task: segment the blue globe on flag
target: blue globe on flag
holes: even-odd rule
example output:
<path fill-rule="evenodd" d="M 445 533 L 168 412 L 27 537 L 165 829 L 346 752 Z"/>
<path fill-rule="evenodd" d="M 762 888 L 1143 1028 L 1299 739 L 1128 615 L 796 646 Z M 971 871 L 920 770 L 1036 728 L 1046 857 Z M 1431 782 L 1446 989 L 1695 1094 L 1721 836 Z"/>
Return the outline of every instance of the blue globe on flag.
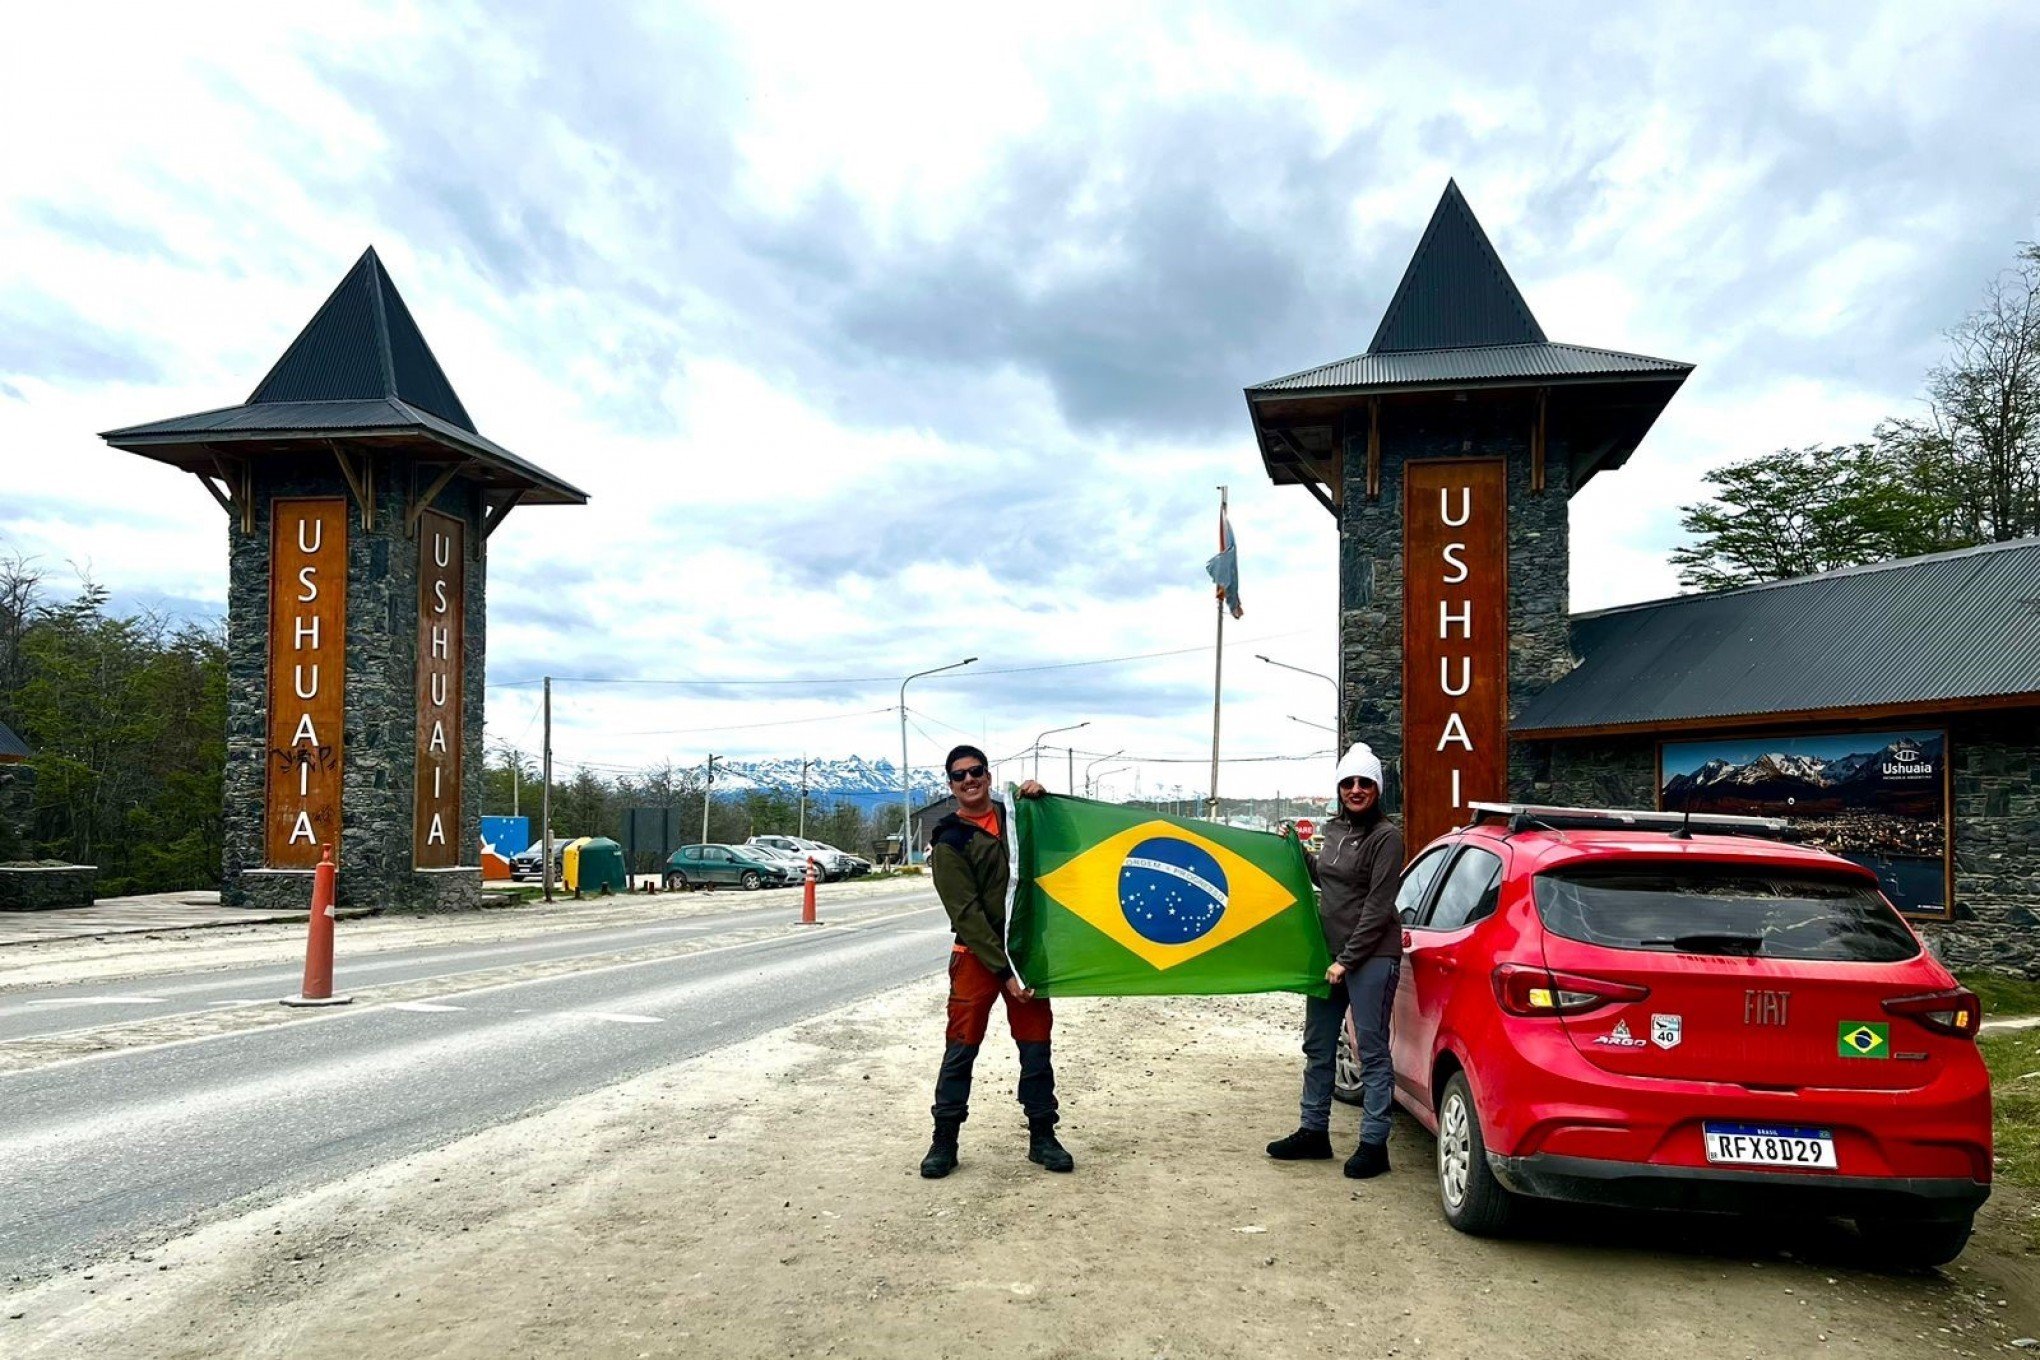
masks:
<path fill-rule="evenodd" d="M 1135 844 L 1121 866 L 1118 883 L 1120 908 L 1127 922 L 1141 937 L 1159 944 L 1180 944 L 1203 937 L 1217 925 L 1227 908 L 1228 880 L 1216 859 L 1207 851 L 1186 841 L 1167 837 L 1153 837 Z"/>

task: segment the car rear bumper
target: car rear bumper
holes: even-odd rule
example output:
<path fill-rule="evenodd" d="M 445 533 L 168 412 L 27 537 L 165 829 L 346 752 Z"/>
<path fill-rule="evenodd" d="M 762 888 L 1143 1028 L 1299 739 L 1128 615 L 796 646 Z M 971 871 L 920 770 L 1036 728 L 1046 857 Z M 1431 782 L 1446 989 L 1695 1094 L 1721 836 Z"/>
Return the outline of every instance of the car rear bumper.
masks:
<path fill-rule="evenodd" d="M 1958 1221 L 1971 1216 L 1990 1194 L 1990 1185 L 1960 1178 L 1851 1177 L 1816 1174 L 1670 1166 L 1544 1154 L 1512 1157 L 1489 1153 L 1489 1163 L 1497 1179 L 1509 1190 L 1530 1197 L 1625 1207 L 1731 1213 L 1801 1213 L 1841 1217 L 1877 1217 L 1932 1221 Z"/>

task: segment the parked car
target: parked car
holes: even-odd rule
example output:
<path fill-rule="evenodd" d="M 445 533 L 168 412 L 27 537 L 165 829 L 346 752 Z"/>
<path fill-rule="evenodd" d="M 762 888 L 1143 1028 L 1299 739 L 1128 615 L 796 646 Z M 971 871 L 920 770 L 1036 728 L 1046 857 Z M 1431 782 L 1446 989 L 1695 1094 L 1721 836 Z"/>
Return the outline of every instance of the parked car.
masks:
<path fill-rule="evenodd" d="M 776 887 L 799 881 L 799 875 L 783 863 L 761 853 L 751 847 L 716 844 L 697 844 L 683 847 L 669 856 L 664 873 L 664 886 L 670 890 L 731 885 L 751 890 L 769 886 Z"/>
<path fill-rule="evenodd" d="M 805 882 L 806 869 L 808 861 L 806 857 L 773 845 L 761 843 L 754 840 L 746 842 L 744 848 L 769 857 L 796 875 L 796 881 Z M 818 864 L 818 874 L 821 872 Z"/>
<path fill-rule="evenodd" d="M 1752 837 L 1760 819 L 1619 813 L 1477 804 L 1475 823 L 1432 842 L 1404 871 L 1397 903 L 1406 929 L 1391 1039 L 1397 1100 L 1437 1136 L 1437 1173 L 1444 1216 L 1456 1229 L 1481 1235 L 1503 1231 L 1522 1197 L 1708 1211 L 1792 1212 L 1849 1217 L 1882 1261 L 1940 1265 L 1959 1255 L 1992 1182 L 1990 1080 L 1975 1042 L 1981 1006 L 1923 946 L 1866 869 L 1816 849 Z"/>
<path fill-rule="evenodd" d="M 782 849 L 804 860 L 811 855 L 826 879 L 832 881 L 845 877 L 851 870 L 849 856 L 829 845 L 809 839 L 787 835 L 770 834 L 751 837 L 747 844 Z"/>
<path fill-rule="evenodd" d="M 542 879 L 541 864 L 544 852 L 542 840 L 533 842 L 509 858 L 512 881 L 538 881 Z M 575 837 L 556 837 L 553 842 L 553 877 L 556 882 L 561 881 L 563 876 L 563 854 L 565 848 Z"/>

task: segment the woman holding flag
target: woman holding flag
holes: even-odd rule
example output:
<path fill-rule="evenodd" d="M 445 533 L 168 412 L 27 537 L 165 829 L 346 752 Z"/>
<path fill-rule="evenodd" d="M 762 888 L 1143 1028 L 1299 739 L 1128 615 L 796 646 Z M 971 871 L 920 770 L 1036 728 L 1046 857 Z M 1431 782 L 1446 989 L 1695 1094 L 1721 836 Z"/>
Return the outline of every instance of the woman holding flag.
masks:
<path fill-rule="evenodd" d="M 1344 1165 L 1345 1176 L 1361 1180 L 1388 1171 L 1387 1142 L 1393 1083 L 1388 1027 L 1401 966 L 1401 931 L 1394 904 L 1405 854 L 1399 829 L 1381 810 L 1382 766 L 1368 745 L 1356 742 L 1343 756 L 1336 770 L 1338 814 L 1325 826 L 1322 850 L 1309 860 L 1321 892 L 1318 912 L 1333 961 L 1324 976 L 1333 989 L 1330 999 L 1307 997 L 1303 1049 L 1306 1058 L 1299 1129 L 1267 1146 L 1268 1155 L 1279 1160 L 1331 1159 L 1333 1153 L 1328 1130 L 1336 1051 L 1345 1014 L 1352 1013 L 1361 1070 L 1362 1118 L 1359 1147 Z"/>

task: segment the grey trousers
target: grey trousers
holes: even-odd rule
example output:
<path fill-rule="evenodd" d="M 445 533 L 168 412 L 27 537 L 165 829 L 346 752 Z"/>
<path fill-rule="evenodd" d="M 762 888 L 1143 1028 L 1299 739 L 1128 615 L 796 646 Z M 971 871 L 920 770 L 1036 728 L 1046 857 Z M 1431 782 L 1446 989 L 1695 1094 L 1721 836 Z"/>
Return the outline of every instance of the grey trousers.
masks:
<path fill-rule="evenodd" d="M 1343 986 L 1327 999 L 1306 997 L 1303 1051 L 1306 1058 L 1299 1126 L 1312 1131 L 1327 1131 L 1334 1084 L 1336 1050 L 1344 1017 L 1350 1010 L 1358 1043 L 1362 1092 L 1361 1142 L 1384 1143 L 1389 1135 L 1393 1080 L 1389 1043 L 1390 1021 L 1401 965 L 1400 957 L 1373 957 L 1346 973 Z"/>

